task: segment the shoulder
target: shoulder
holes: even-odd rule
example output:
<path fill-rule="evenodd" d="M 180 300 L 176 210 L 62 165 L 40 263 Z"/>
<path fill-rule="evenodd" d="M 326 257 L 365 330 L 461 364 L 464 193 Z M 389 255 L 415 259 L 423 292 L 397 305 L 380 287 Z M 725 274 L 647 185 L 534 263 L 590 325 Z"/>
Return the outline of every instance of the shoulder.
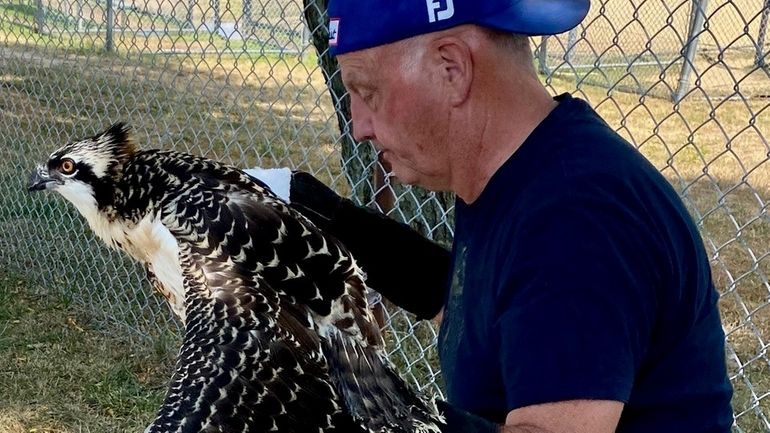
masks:
<path fill-rule="evenodd" d="M 564 197 L 571 192 L 620 193 L 617 188 L 642 187 L 654 184 L 663 186 L 660 190 L 669 187 L 668 183 L 637 149 L 615 131 L 585 102 L 579 99 L 563 96 L 559 105 L 536 127 L 525 141 L 498 170 L 487 185 L 491 195 L 496 195 L 503 200 L 502 205 L 516 203 L 506 199 L 521 199 L 528 202 L 551 197 Z"/>

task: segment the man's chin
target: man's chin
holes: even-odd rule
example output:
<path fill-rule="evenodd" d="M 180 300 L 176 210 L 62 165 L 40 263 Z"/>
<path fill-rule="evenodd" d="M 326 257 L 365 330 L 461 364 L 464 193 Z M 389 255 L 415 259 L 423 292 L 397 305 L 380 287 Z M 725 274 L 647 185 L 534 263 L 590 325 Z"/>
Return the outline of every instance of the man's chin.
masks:
<path fill-rule="evenodd" d="M 391 152 L 384 150 L 378 151 L 377 158 L 379 163 L 383 171 L 390 182 L 397 183 L 402 183 L 394 170 L 393 165 L 391 160 L 392 154 Z"/>
<path fill-rule="evenodd" d="M 385 150 L 379 150 L 377 153 L 377 157 L 378 161 L 386 171 L 391 171 L 391 163 L 390 158 L 392 154 L 389 151 Z"/>
<path fill-rule="evenodd" d="M 419 173 L 401 163 L 401 161 L 397 159 L 391 151 L 381 151 L 378 155 L 378 159 L 390 182 L 396 184 L 422 186 L 420 182 L 422 178 Z"/>
<path fill-rule="evenodd" d="M 398 184 L 419 186 L 420 178 L 415 172 L 395 166 L 391 170 L 387 172 L 391 183 Z"/>
<path fill-rule="evenodd" d="M 441 181 L 441 179 L 428 176 L 408 169 L 400 171 L 397 165 L 388 175 L 392 184 L 410 185 L 422 188 L 430 191 L 439 192 L 443 192 L 450 191 L 451 189 L 449 184 Z"/>

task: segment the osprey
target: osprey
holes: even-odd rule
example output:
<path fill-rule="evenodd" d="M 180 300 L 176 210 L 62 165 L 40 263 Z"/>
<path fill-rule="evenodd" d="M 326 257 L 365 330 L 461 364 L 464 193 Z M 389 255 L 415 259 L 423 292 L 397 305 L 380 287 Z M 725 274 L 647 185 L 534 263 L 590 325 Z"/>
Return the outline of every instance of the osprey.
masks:
<path fill-rule="evenodd" d="M 164 295 L 185 326 L 185 335 L 164 402 L 148 432 L 439 432 L 440 418 L 433 402 L 409 389 L 386 358 L 381 334 L 367 303 L 365 277 L 347 250 L 337 240 L 319 231 L 311 222 L 274 195 L 266 185 L 238 169 L 203 158 L 171 151 L 137 149 L 126 126 L 118 123 L 98 135 L 68 144 L 53 152 L 46 163 L 35 168 L 28 189 L 57 191 L 75 206 L 99 238 L 144 264 L 151 284 Z"/>

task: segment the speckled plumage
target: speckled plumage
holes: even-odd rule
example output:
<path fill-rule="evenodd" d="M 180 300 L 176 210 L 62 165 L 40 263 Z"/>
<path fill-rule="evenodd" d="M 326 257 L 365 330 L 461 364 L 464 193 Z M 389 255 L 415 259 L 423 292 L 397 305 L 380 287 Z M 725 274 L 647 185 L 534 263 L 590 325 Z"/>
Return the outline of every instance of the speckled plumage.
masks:
<path fill-rule="evenodd" d="M 406 386 L 386 359 L 381 335 L 367 304 L 364 275 L 345 248 L 275 196 L 264 184 L 235 168 L 192 155 L 160 150 L 138 151 L 131 142 L 127 128 L 119 123 L 100 135 L 63 146 L 32 176 L 37 189 L 55 189 L 76 206 L 100 238 L 145 264 L 152 285 L 162 293 L 185 324 L 185 334 L 165 401 L 147 432 L 359 432 L 368 431 L 387 432 L 438 431 L 435 406 Z M 68 176 L 62 172 L 65 160 L 73 161 L 78 170 Z"/>

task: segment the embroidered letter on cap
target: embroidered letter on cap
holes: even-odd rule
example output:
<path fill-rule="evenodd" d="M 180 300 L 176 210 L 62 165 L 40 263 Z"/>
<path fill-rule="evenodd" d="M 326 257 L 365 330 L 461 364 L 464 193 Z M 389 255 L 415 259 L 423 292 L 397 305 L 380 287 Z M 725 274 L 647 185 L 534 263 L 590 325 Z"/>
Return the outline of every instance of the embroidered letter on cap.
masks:
<path fill-rule="evenodd" d="M 440 21 L 445 20 L 450 18 L 454 15 L 454 11 L 453 0 L 445 0 L 446 6 L 442 8 L 441 0 L 426 0 L 426 4 L 428 9 L 429 22 L 432 23 L 436 21 Z"/>
<path fill-rule="evenodd" d="M 329 46 L 336 46 L 338 42 L 339 26 L 340 18 L 330 18 L 329 27 Z"/>

